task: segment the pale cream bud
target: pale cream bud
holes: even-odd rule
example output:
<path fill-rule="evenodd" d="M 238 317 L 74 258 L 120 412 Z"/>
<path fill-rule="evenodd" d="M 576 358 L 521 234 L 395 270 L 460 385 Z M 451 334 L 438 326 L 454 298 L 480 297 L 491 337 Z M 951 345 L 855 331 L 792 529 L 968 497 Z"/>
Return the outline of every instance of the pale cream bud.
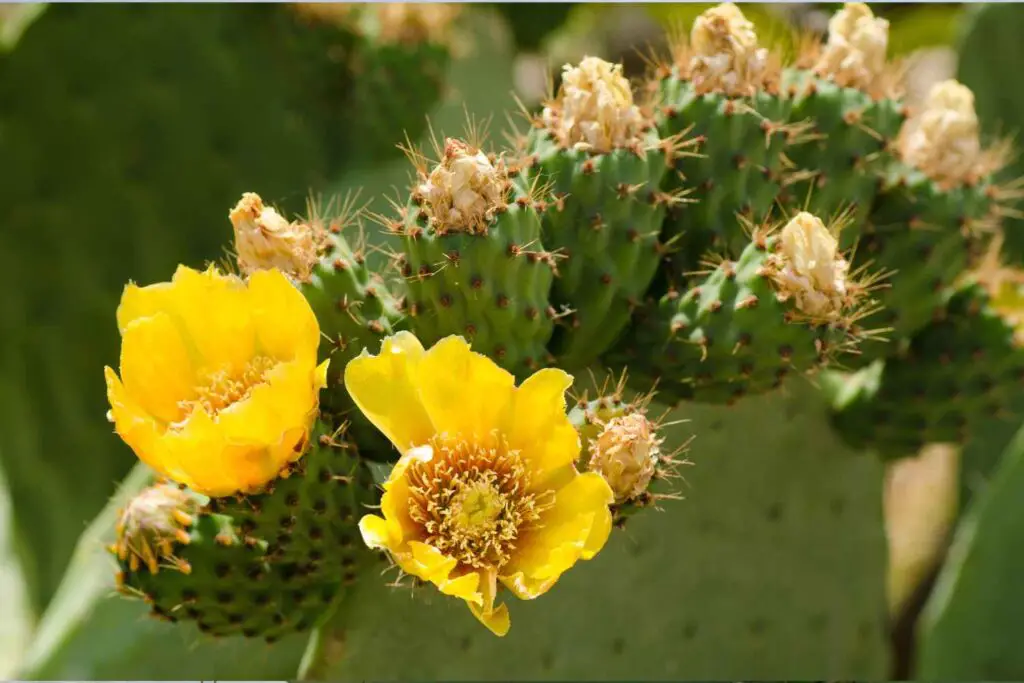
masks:
<path fill-rule="evenodd" d="M 843 8 L 832 17 L 829 23 L 829 39 L 815 68 L 820 74 L 830 78 L 840 85 L 865 90 L 871 89 L 886 69 L 886 55 L 888 44 L 889 21 L 876 17 L 865 3 L 846 3 Z"/>
<path fill-rule="evenodd" d="M 630 82 L 622 75 L 622 66 L 594 57 L 585 57 L 576 67 L 565 65 L 557 102 L 554 106 L 545 108 L 542 118 L 546 126 L 554 132 L 563 143 L 575 148 L 591 150 L 600 153 L 635 142 L 644 123 L 639 107 L 635 106 Z"/>
<path fill-rule="evenodd" d="M 979 131 L 979 123 L 974 107 L 974 96 L 970 89 L 954 80 L 947 80 L 933 86 L 920 113 L 906 123 L 900 142 L 902 156 L 905 162 L 917 168 L 938 182 L 958 183 L 968 178 L 977 168 L 982 153 Z"/>
<path fill-rule="evenodd" d="M 660 442 L 650 421 L 642 413 L 631 413 L 608 421 L 600 435 L 590 443 L 590 457 L 587 469 L 598 473 L 607 481 L 615 496 L 615 501 L 619 503 L 635 499 L 645 492 L 656 472 L 660 454 Z"/>
<path fill-rule="evenodd" d="M 758 46 L 758 39 L 753 25 L 734 3 L 724 3 L 706 11 L 696 19 L 691 31 L 690 44 L 693 51 L 690 67 L 690 77 L 699 92 L 719 91 L 731 96 L 748 96 L 754 93 L 763 80 L 767 64 L 767 50 Z"/>
<path fill-rule="evenodd" d="M 442 159 L 416 191 L 425 199 L 425 209 L 435 230 L 442 232 L 486 233 L 488 225 L 496 210 L 505 206 L 504 199 L 506 176 L 502 168 L 496 167 L 482 151 L 473 148 L 464 142 L 449 138 L 446 142 Z"/>
<path fill-rule="evenodd" d="M 249 275 L 256 271 L 275 268 L 298 281 L 306 281 L 318 260 L 322 237 L 315 227 L 301 222 L 289 222 L 271 207 L 265 206 L 261 198 L 256 193 L 246 193 L 228 215 L 233 225 L 238 266 L 244 274 Z"/>
<path fill-rule="evenodd" d="M 800 212 L 781 230 L 772 276 L 782 295 L 793 301 L 796 308 L 806 315 L 817 318 L 830 318 L 841 310 L 846 293 L 846 280 L 849 264 L 839 253 L 837 240 L 817 217 L 807 212 Z"/>

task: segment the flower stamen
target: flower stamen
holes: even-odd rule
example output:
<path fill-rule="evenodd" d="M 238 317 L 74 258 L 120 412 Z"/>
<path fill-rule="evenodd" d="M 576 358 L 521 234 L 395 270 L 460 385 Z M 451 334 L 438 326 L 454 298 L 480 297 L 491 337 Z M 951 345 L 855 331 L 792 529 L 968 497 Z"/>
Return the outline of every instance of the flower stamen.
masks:
<path fill-rule="evenodd" d="M 447 441 L 436 437 L 431 444 L 434 454 L 431 459 L 412 462 L 408 475 L 410 488 L 409 517 L 421 527 L 425 542 L 458 561 L 463 568 L 500 568 L 508 562 L 522 533 L 536 524 L 542 511 L 549 505 L 550 495 L 529 492 L 530 476 L 518 452 L 507 450 L 504 446 L 488 447 L 464 441 Z"/>
<path fill-rule="evenodd" d="M 197 407 L 201 407 L 210 417 L 215 418 L 222 411 L 248 398 L 255 388 L 265 383 L 266 375 L 278 364 L 275 359 L 265 356 L 256 356 L 248 362 L 240 372 L 234 373 L 225 369 L 220 369 L 206 375 L 205 380 L 196 387 L 196 397 L 181 401 L 179 405 L 183 412 L 183 420 L 187 418 Z"/>

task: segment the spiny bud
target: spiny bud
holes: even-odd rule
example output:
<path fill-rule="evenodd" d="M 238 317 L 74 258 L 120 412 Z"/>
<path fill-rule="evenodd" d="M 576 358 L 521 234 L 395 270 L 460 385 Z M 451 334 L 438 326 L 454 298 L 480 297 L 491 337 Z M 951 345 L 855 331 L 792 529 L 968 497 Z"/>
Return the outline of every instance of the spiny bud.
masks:
<path fill-rule="evenodd" d="M 841 86 L 869 90 L 886 69 L 886 55 L 888 43 L 889 22 L 883 18 L 876 18 L 865 3 L 846 3 L 843 8 L 832 17 L 829 23 L 829 39 L 815 68 L 820 75 L 831 79 Z"/>
<path fill-rule="evenodd" d="M 629 81 L 623 76 L 621 64 L 612 64 L 599 58 L 587 56 L 575 67 L 569 64 L 564 65 L 562 81 L 556 101 L 544 109 L 542 119 L 545 125 L 564 145 L 603 153 L 636 141 L 644 124 L 644 118 L 635 103 Z"/>
<path fill-rule="evenodd" d="M 763 80 L 767 65 L 767 50 L 758 46 L 758 39 L 753 25 L 734 3 L 723 3 L 704 12 L 695 21 L 691 31 L 690 41 L 693 54 L 689 67 L 692 81 L 698 92 L 720 91 L 729 96 L 748 96 L 754 93 Z"/>
<path fill-rule="evenodd" d="M 800 212 L 780 232 L 778 250 L 769 257 L 770 276 L 776 285 L 780 299 L 791 300 L 799 311 L 811 318 L 830 319 L 837 317 L 846 302 L 847 285 L 846 281 L 849 264 L 839 253 L 837 240 L 818 217 L 806 212 Z"/>
<path fill-rule="evenodd" d="M 250 192 L 245 194 L 231 211 L 229 217 L 233 226 L 238 266 L 244 274 L 249 275 L 256 271 L 276 268 L 295 280 L 302 282 L 307 281 L 318 259 L 324 236 L 315 226 L 301 222 L 289 222 L 272 207 L 265 206 L 259 195 Z"/>
<path fill-rule="evenodd" d="M 417 188 L 416 192 L 424 198 L 424 208 L 434 229 L 440 233 L 455 232 L 467 232 L 473 234 L 484 234 L 496 211 L 505 208 L 505 199 L 507 174 L 501 161 L 494 163 L 481 151 L 460 140 L 447 138 L 442 159 Z"/>
<path fill-rule="evenodd" d="M 982 153 L 979 132 L 979 123 L 974 106 L 974 96 L 970 89 L 954 80 L 947 80 L 937 84 L 931 89 L 921 112 L 906 123 L 900 139 L 900 151 L 905 162 L 917 168 L 936 181 L 942 183 L 960 183 L 973 175 Z"/>
<path fill-rule="evenodd" d="M 587 469 L 599 473 L 607 481 L 615 496 L 615 503 L 622 503 L 640 498 L 647 490 L 660 462 L 660 446 L 663 440 L 657 436 L 654 426 L 640 411 L 609 419 L 598 437 L 589 443 L 590 456 Z"/>
<path fill-rule="evenodd" d="M 144 566 L 152 573 L 157 573 L 162 562 L 174 563 L 174 546 L 178 544 L 185 545 L 189 544 L 189 535 L 186 529 L 192 525 L 201 505 L 193 494 L 172 484 L 161 483 L 145 489 L 129 502 L 121 513 L 116 526 L 116 541 L 113 549 L 120 561 L 127 562 L 132 571 L 137 571 L 140 566 Z"/>

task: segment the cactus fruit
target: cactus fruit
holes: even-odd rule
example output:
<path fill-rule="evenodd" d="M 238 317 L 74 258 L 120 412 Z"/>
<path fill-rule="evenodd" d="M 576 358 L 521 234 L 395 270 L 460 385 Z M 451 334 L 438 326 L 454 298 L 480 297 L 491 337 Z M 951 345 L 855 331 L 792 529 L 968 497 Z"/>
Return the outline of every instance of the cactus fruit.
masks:
<path fill-rule="evenodd" d="M 1020 331 L 1022 316 L 1021 276 L 1010 272 L 974 276 L 948 292 L 941 318 L 916 333 L 905 351 L 860 371 L 834 392 L 834 426 L 847 442 L 857 448 L 874 450 L 886 458 L 913 456 L 925 443 L 963 443 L 977 424 L 985 418 L 1005 412 L 1024 378 L 1024 353 Z"/>
<path fill-rule="evenodd" d="M 676 276 L 693 269 L 709 247 L 730 258 L 737 258 L 748 241 L 735 217 L 739 212 L 757 224 L 768 216 L 784 187 L 784 151 L 789 140 L 797 138 L 800 126 L 788 124 L 790 102 L 779 93 L 780 61 L 775 53 L 759 46 L 754 28 L 734 3 L 724 3 L 705 12 L 694 23 L 689 41 L 677 38 L 672 46 L 672 62 L 658 66 L 653 80 L 648 84 L 656 109 L 657 130 L 663 140 L 687 130 L 701 140 L 698 157 L 682 156 L 675 161 L 678 174 L 669 178 L 668 190 L 693 186 L 699 190 L 699 202 L 676 207 L 667 219 L 664 240 L 677 239 Z"/>
<path fill-rule="evenodd" d="M 475 349 L 492 357 L 500 366 L 521 377 L 548 362 L 547 343 L 552 334 L 555 312 L 549 301 L 556 263 L 553 255 L 544 250 L 541 241 L 541 194 L 536 185 L 524 189 L 509 179 L 519 171 L 508 166 L 504 158 L 484 154 L 477 145 L 450 138 L 437 152 L 441 160 L 431 169 L 422 154 L 409 150 L 418 176 L 408 204 L 396 220 L 381 219 L 390 232 L 401 236 L 402 252 L 395 259 L 407 286 L 406 312 L 410 329 L 426 345 L 452 334 L 466 336 Z"/>
<path fill-rule="evenodd" d="M 784 69 L 782 85 L 792 99 L 791 120 L 796 121 L 810 120 L 813 126 L 804 140 L 787 148 L 787 155 L 797 169 L 811 177 L 795 181 L 788 191 L 791 204 L 818 215 L 832 216 L 847 210 L 853 213 L 853 225 L 859 227 L 870 211 L 877 187 L 876 175 L 887 159 L 886 150 L 891 140 L 895 139 L 904 118 L 899 74 L 896 67 L 886 61 L 889 21 L 874 16 L 864 3 L 847 3 L 829 20 L 829 41 L 824 45 L 810 37 L 802 47 L 795 68 Z M 842 235 L 842 248 L 852 247 L 859 230 L 846 230 Z"/>
<path fill-rule="evenodd" d="M 983 150 L 971 91 L 955 81 L 945 81 L 933 86 L 921 111 L 909 118 L 901 129 L 896 148 L 897 159 L 889 165 L 854 258 L 854 267 L 868 266 L 877 272 L 892 272 L 888 287 L 879 292 L 880 309 L 861 322 L 867 328 L 888 330 L 889 344 L 877 339 L 863 345 L 861 359 L 864 363 L 897 351 L 941 309 L 945 289 L 984 251 L 989 236 L 997 229 L 1010 194 L 992 181 L 993 174 L 1005 161 L 1008 150 L 1003 144 Z"/>
<path fill-rule="evenodd" d="M 236 498 L 208 498 L 165 482 L 142 491 L 125 508 L 118 525 L 118 538 L 113 548 L 120 562 L 119 584 L 126 595 L 144 597 L 153 607 L 153 614 L 170 620 L 189 619 L 197 621 L 201 631 L 220 636 L 241 635 L 273 640 L 286 633 L 311 629 L 343 586 L 356 581 L 357 572 L 374 559 L 359 541 L 355 524 L 364 504 L 374 503 L 374 488 L 369 471 L 353 453 L 321 424 L 308 452 L 264 494 Z"/>
<path fill-rule="evenodd" d="M 354 407 L 340 379 L 345 364 L 366 349 L 377 352 L 384 337 L 396 331 L 402 318 L 400 306 L 382 277 L 367 265 L 365 243 L 353 195 L 326 205 L 309 201 L 307 217 L 289 222 L 254 193 L 246 193 L 230 213 L 239 270 L 247 275 L 258 270 L 276 268 L 290 277 L 302 291 L 317 317 L 323 337 L 320 350 L 321 359 L 329 358 L 327 387 L 321 394 L 321 407 L 335 417 L 338 424 L 344 420 L 350 423 L 349 432 L 364 448 L 369 457 L 388 454 L 389 449 L 376 437 L 376 432 Z M 355 244 L 350 243 L 346 237 L 354 228 L 359 230 Z"/>
<path fill-rule="evenodd" d="M 665 438 L 661 435 L 664 420 L 648 418 L 648 408 L 654 396 L 653 392 L 625 401 L 626 378 L 624 374 L 612 391 L 607 391 L 607 383 L 593 400 L 583 394 L 568 415 L 581 437 L 580 470 L 600 473 L 609 484 L 615 496 L 612 506 L 613 524 L 621 528 L 630 516 L 643 509 L 655 506 L 659 500 L 677 497 L 666 485 L 668 481 L 677 477 L 678 455 L 685 450 L 686 443 L 670 453 L 663 449 Z"/>
<path fill-rule="evenodd" d="M 650 118 L 634 103 L 631 87 L 620 66 L 587 56 L 577 66 L 565 65 L 559 94 L 532 121 L 532 127 L 524 143 L 527 160 L 521 179 L 526 185 L 540 182 L 551 186 L 555 198 L 543 215 L 543 245 L 562 254 L 552 292 L 552 304 L 568 312 L 554 332 L 551 349 L 561 366 L 571 368 L 586 367 L 611 346 L 628 323 L 631 312 L 641 302 L 656 273 L 664 249 L 658 240 L 667 207 L 679 203 L 679 195 L 659 190 L 680 148 L 677 138 L 661 141 Z"/>
<path fill-rule="evenodd" d="M 762 393 L 781 385 L 787 374 L 812 372 L 837 355 L 854 349 L 858 340 L 854 324 L 863 311 L 870 284 L 851 277 L 847 260 L 839 253 L 837 239 L 817 217 L 800 212 L 780 230 L 768 224 L 753 230 L 753 238 L 737 261 L 722 260 L 701 284 L 683 293 L 672 291 L 642 311 L 634 332 L 614 356 L 628 366 L 634 378 L 639 372 L 646 380 L 657 379 L 659 394 L 678 399 L 731 403 L 745 395 Z"/>

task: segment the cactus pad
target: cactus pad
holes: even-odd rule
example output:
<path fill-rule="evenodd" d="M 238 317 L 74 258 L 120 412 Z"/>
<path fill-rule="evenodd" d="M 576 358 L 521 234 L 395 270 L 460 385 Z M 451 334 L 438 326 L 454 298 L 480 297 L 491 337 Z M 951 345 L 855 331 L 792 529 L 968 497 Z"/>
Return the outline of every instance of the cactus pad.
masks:
<path fill-rule="evenodd" d="M 1014 327 L 993 308 L 986 288 L 973 282 L 961 286 L 950 294 L 941 320 L 929 325 L 915 335 L 905 351 L 860 371 L 835 393 L 835 426 L 844 439 L 854 447 L 874 450 L 888 458 L 912 456 L 926 443 L 963 443 L 977 424 L 989 416 L 1005 412 L 1024 378 L 1024 355 L 1015 336 Z"/>
<path fill-rule="evenodd" d="M 541 219 L 536 200 L 510 183 L 502 160 L 489 161 L 478 149 L 449 138 L 442 161 L 431 175 L 421 171 L 422 183 L 413 191 L 412 200 L 402 213 L 402 219 L 391 224 L 391 229 L 402 236 L 402 249 L 398 265 L 407 285 L 406 309 L 409 327 L 426 346 L 454 333 L 470 340 L 475 351 L 487 354 L 507 370 L 521 376 L 547 363 L 546 345 L 552 333 L 554 312 L 549 301 L 555 263 L 541 244 Z M 479 164 L 475 170 L 445 168 L 458 164 Z M 468 178 L 464 187 L 454 187 L 452 179 Z M 454 207 L 456 195 L 470 207 Z"/>
<path fill-rule="evenodd" d="M 645 381 L 658 380 L 658 392 L 677 399 L 685 398 L 718 403 L 732 403 L 745 395 L 763 393 L 779 386 L 790 373 L 801 374 L 815 369 L 840 352 L 848 351 L 855 339 L 851 331 L 859 296 L 855 285 L 843 290 L 833 289 L 847 264 L 832 251 L 837 269 L 822 282 L 829 300 L 820 310 L 826 317 L 801 310 L 800 295 L 787 294 L 789 278 L 784 274 L 797 257 L 784 255 L 782 245 L 788 229 L 810 215 L 802 213 L 779 234 L 758 231 L 737 261 L 722 261 L 702 283 L 683 293 L 671 292 L 642 312 L 632 335 L 611 358 L 626 365 L 635 379 Z"/>
<path fill-rule="evenodd" d="M 121 520 L 116 551 L 120 560 L 119 589 L 128 595 L 145 597 L 154 614 L 168 621 L 195 620 L 201 632 L 216 636 L 239 635 L 275 640 L 286 633 L 310 629 L 340 588 L 340 577 L 304 574 L 297 565 L 267 563 L 263 544 L 240 531 L 229 516 L 199 513 L 193 495 L 170 484 L 159 484 L 143 491 L 127 505 Z"/>

